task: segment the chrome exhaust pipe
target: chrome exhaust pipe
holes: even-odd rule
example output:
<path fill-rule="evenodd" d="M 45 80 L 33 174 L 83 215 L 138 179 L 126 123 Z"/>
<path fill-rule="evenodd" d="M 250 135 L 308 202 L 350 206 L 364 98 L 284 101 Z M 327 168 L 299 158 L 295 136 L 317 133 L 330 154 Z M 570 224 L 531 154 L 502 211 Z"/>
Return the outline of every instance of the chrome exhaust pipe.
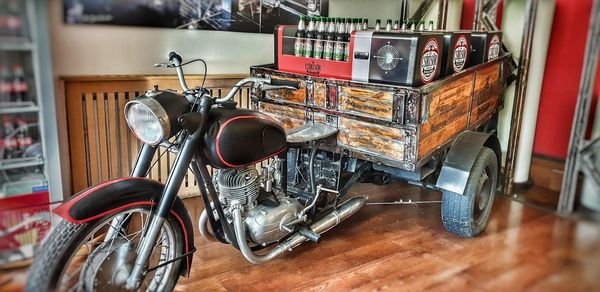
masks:
<path fill-rule="evenodd" d="M 248 247 L 245 229 L 243 221 L 241 208 L 233 208 L 234 227 L 239 249 L 247 260 L 254 264 L 264 263 L 280 255 L 286 251 L 291 251 L 292 249 L 309 240 L 308 238 L 297 233 L 275 247 L 264 255 L 258 255 Z M 332 211 L 319 220 L 310 225 L 311 230 L 317 234 L 321 234 L 336 226 L 341 222 L 357 212 L 361 207 L 365 205 L 367 197 L 354 197 L 339 205 L 337 210 Z"/>

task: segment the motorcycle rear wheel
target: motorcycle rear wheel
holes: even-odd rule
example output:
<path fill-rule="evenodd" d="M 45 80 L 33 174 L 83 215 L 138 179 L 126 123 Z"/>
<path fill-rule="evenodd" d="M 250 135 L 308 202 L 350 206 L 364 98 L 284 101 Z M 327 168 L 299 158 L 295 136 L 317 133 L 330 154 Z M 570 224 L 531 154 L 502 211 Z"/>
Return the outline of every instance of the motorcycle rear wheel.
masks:
<path fill-rule="evenodd" d="M 148 222 L 149 215 L 152 211 L 149 207 L 143 206 L 123 210 L 115 214 L 101 218 L 93 222 L 82 224 L 74 224 L 67 221 L 61 221 L 48 237 L 38 252 L 30 269 L 25 291 L 117 291 L 124 290 L 117 282 L 123 283 L 135 260 L 135 251 L 138 245 L 145 226 Z M 182 255 L 184 243 L 183 232 L 173 216 L 169 216 L 164 223 L 154 248 L 148 265 L 150 268 Z M 185 260 L 180 260 L 157 269 L 147 274 L 140 287 L 139 291 L 172 291 L 179 277 L 180 265 L 184 264 Z M 126 227 L 117 227 L 120 231 L 112 238 L 106 238 L 107 230 L 115 228 L 110 224 L 119 216 L 125 216 L 119 218 L 130 218 Z"/>

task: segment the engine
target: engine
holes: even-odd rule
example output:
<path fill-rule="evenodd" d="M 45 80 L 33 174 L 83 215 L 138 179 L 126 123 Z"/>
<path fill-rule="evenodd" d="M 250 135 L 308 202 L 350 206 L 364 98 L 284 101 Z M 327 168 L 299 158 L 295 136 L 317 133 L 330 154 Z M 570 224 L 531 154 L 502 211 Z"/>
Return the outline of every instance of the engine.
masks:
<path fill-rule="evenodd" d="M 263 245 L 278 241 L 294 230 L 287 226 L 290 222 L 296 221 L 304 206 L 295 198 L 287 197 L 279 191 L 278 184 L 279 170 L 277 158 L 274 163 L 263 169 L 261 174 L 253 167 L 249 167 L 233 169 L 223 169 L 218 171 L 214 178 L 219 194 L 219 199 L 224 209 L 227 220 L 232 221 L 231 206 L 236 202 L 243 206 L 243 214 L 246 233 L 249 240 L 254 244 Z"/>

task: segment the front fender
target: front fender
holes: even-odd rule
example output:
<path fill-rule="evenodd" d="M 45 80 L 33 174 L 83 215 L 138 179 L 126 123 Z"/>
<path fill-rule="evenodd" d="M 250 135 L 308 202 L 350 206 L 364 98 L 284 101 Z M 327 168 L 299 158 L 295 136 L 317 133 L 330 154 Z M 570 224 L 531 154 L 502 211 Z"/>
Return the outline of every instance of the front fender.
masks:
<path fill-rule="evenodd" d="M 451 192 L 462 195 L 466 187 L 469 176 L 474 163 L 482 147 L 488 147 L 494 151 L 498 160 L 498 166 L 501 167 L 501 161 L 502 155 L 499 141 L 497 137 L 490 133 L 470 131 L 465 131 L 456 137 L 446 157 L 436 184 L 437 188 L 442 190 Z"/>
<path fill-rule="evenodd" d="M 106 182 L 82 191 L 73 196 L 68 199 L 54 210 L 55 214 L 72 223 L 77 224 L 84 224 L 106 216 L 111 215 L 128 208 L 139 206 L 151 206 L 156 205 L 159 201 L 163 191 L 164 185 L 156 181 L 144 178 L 134 177 L 128 177 Z M 172 207 L 171 213 L 178 221 L 184 234 L 186 254 L 194 249 L 194 240 L 193 225 L 189 215 L 181 199 L 177 198 Z M 182 276 L 187 276 L 190 270 L 192 255 L 187 256 L 187 263 L 181 273 Z"/>

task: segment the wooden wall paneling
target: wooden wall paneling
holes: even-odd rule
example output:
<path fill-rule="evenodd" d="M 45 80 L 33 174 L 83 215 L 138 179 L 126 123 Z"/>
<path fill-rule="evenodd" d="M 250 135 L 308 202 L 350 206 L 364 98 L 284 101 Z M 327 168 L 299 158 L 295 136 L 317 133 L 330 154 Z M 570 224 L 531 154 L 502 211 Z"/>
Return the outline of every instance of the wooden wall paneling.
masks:
<path fill-rule="evenodd" d="M 107 107 L 106 106 L 107 113 L 107 128 L 108 150 L 108 154 L 110 166 L 109 171 L 109 176 L 111 179 L 120 177 L 119 172 L 120 164 L 121 160 L 121 154 L 119 151 L 119 143 L 118 138 L 119 138 L 118 111 L 117 113 L 118 108 L 116 94 L 115 92 L 108 92 L 106 101 Z"/>
<path fill-rule="evenodd" d="M 179 80 L 174 76 L 87 76 L 82 77 L 67 77 L 62 80 L 64 84 L 69 143 L 69 150 L 71 174 L 71 185 L 73 193 L 107 180 L 130 175 L 141 144 L 128 128 L 124 116 L 124 107 L 126 103 L 156 85 L 161 89 L 179 90 Z M 155 164 L 148 176 L 163 183 L 167 180 L 171 164 L 174 160 L 175 154 L 167 153 L 166 149 L 160 149 L 154 159 Z M 224 96 L 237 81 L 246 76 L 242 75 L 216 75 L 207 77 L 205 86 L 210 88 L 214 96 Z M 187 197 L 197 195 L 197 183 L 189 170 L 179 195 Z M 239 107 L 250 107 L 250 90 L 244 87 L 235 98 Z M 187 80 L 190 87 L 201 84 L 202 76 L 190 76 Z"/>
<path fill-rule="evenodd" d="M 86 146 L 85 158 L 87 162 L 87 169 L 88 173 L 87 180 L 87 186 L 97 185 L 100 181 L 100 159 L 98 147 L 98 137 L 96 113 L 94 106 L 94 93 L 84 93 L 83 97 L 84 107 L 85 128 L 83 133 Z M 78 179 L 74 175 L 74 180 Z M 83 170 L 75 170 L 80 172 Z M 73 155 L 72 158 L 76 158 Z"/>

